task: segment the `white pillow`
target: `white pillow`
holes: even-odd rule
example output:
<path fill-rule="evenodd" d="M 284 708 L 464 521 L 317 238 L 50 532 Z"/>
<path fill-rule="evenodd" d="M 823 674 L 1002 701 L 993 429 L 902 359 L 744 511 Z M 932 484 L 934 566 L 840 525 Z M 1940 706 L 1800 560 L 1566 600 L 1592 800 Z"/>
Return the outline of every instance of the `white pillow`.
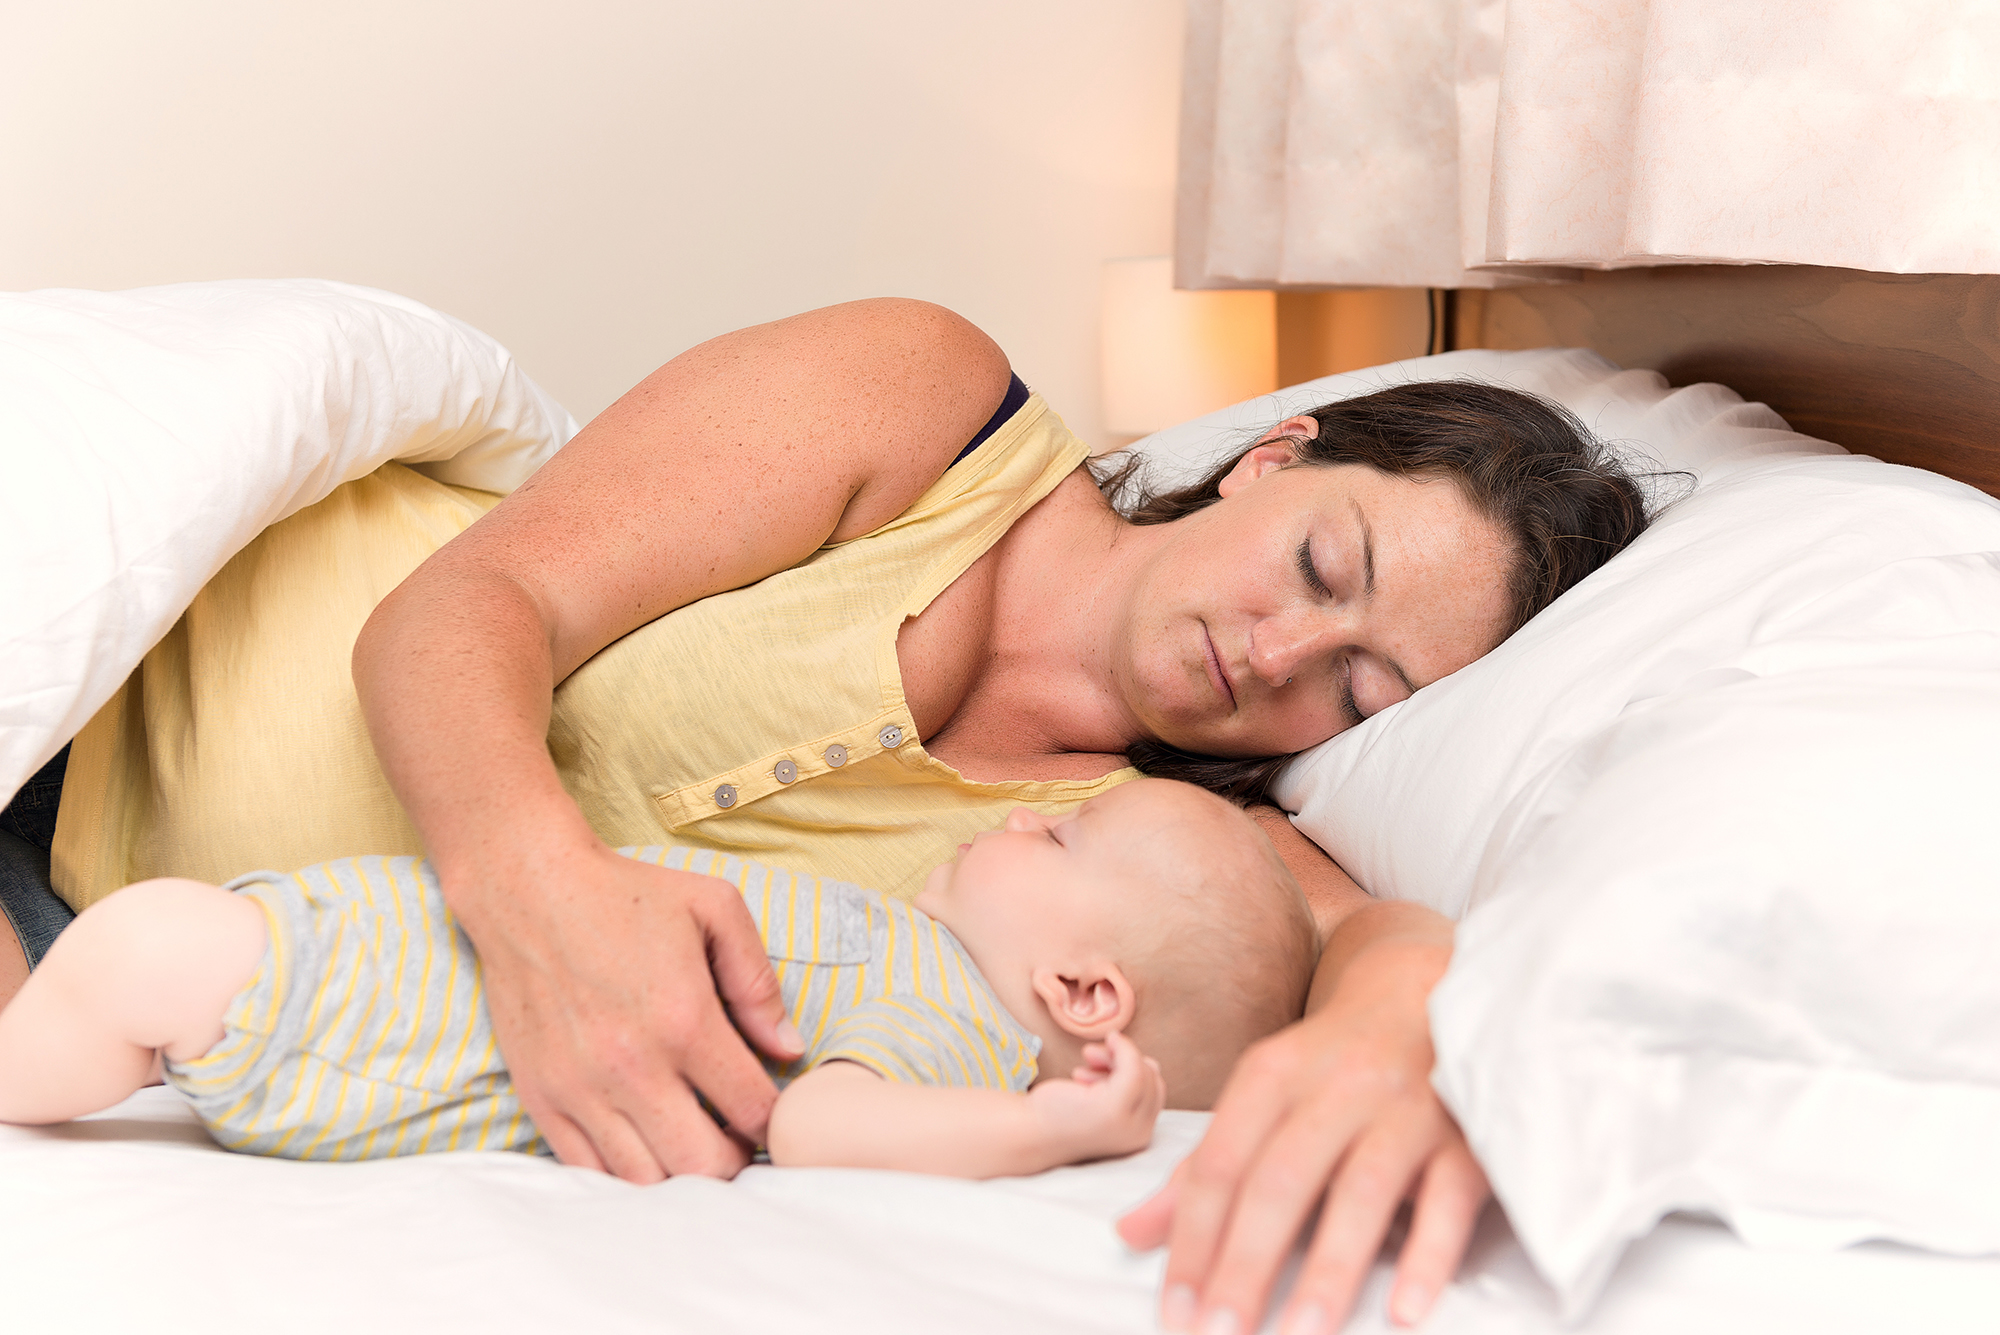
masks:
<path fill-rule="evenodd" d="M 1844 454 L 1840 447 L 1796 434 L 1767 406 L 1748 403 L 1723 386 L 1706 384 L 1670 390 L 1656 372 L 1623 370 L 1597 353 L 1583 349 L 1508 351 L 1475 349 L 1417 358 L 1317 379 L 1241 402 L 1145 437 L 1129 448 L 1145 462 L 1147 483 L 1160 489 L 1192 482 L 1235 455 L 1284 418 L 1327 403 L 1403 383 L 1468 379 L 1532 392 L 1570 408 L 1599 437 L 1638 448 L 1641 469 L 1656 462 L 1666 469 L 1702 471 L 1777 453 Z"/>
<path fill-rule="evenodd" d="M 1298 823 L 1376 895 L 1418 900 L 1464 921 L 1452 968 L 1432 999 L 1438 1088 L 1460 1119 L 1529 1253 L 1577 1314 L 1630 1240 L 1675 1208 L 1713 1211 L 1749 1238 L 1831 1246 L 1875 1236 L 1960 1252 L 2000 1250 L 2000 841 L 1992 839 L 2000 783 L 2000 502 L 1947 479 L 1866 459 L 1785 431 L 1776 416 L 1713 385 L 1670 392 L 1650 373 L 1617 373 L 1587 354 L 1541 354 L 1482 373 L 1565 401 L 1595 429 L 1699 477 L 1642 538 L 1487 657 L 1300 759 L 1277 790 Z M 1408 363 L 1362 379 L 1409 379 Z"/>
<path fill-rule="evenodd" d="M 344 284 L 302 280 L 199 283 L 112 293 L 56 290 L 0 295 L 0 441 L 6 442 L 7 486 L 0 490 L 0 562 L 9 593 L 0 604 L 0 794 L 8 797 L 88 719 L 181 614 L 207 579 L 260 530 L 393 459 L 406 460 L 443 482 L 508 492 L 577 429 L 567 413 L 522 374 L 503 347 L 472 328 L 403 297 Z"/>
<path fill-rule="evenodd" d="M 2000 801 L 2000 555 L 1984 553 L 1898 561 L 1785 617 L 1735 661 L 1620 713 L 1517 799 L 1481 872 L 1481 903 L 1461 925 L 1453 965 L 1431 1000 L 1437 1087 L 1460 1121 L 1534 1261 L 1577 1315 L 1609 1275 L 1625 1245 L 1675 1209 L 1714 1213 L 1751 1241 L 1826 1248 L 1878 1237 L 1964 1254 L 2000 1251 L 2000 843 L 1993 838 Z"/>

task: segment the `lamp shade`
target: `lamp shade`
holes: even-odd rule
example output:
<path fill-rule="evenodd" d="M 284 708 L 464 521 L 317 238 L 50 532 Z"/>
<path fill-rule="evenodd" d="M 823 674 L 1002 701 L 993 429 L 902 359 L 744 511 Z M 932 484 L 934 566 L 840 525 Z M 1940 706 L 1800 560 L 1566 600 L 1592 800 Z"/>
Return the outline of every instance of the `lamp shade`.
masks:
<path fill-rule="evenodd" d="M 1109 260 L 1102 270 L 1102 350 L 1104 426 L 1118 436 L 1140 436 L 1277 388 L 1275 296 L 1269 291 L 1175 291 L 1172 258 L 1163 256 Z"/>

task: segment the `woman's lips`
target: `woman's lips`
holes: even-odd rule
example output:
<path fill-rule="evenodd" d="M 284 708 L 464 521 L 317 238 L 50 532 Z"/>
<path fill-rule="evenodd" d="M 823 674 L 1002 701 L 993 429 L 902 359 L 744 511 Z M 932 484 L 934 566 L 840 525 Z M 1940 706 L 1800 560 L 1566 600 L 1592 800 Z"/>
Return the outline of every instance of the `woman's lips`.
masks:
<path fill-rule="evenodd" d="M 1211 683 L 1234 711 L 1236 707 L 1236 698 L 1231 684 L 1222 667 L 1218 653 L 1204 623 L 1203 628 L 1206 665 L 1211 679 Z"/>

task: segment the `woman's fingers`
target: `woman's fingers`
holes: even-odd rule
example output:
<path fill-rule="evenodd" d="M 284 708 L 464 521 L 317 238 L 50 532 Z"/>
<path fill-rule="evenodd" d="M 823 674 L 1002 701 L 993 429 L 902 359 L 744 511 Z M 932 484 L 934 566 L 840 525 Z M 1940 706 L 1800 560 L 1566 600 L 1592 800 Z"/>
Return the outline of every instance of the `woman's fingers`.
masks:
<path fill-rule="evenodd" d="M 1169 1236 L 1176 1210 L 1179 1186 L 1185 1167 L 1184 1159 L 1160 1190 L 1120 1218 L 1116 1225 L 1116 1231 L 1127 1246 L 1138 1251 L 1149 1251 L 1164 1245 Z"/>
<path fill-rule="evenodd" d="M 1490 1195 L 1490 1185 L 1461 1136 L 1454 1135 L 1452 1144 L 1429 1161 L 1416 1197 L 1411 1228 L 1402 1250 L 1389 1303 L 1390 1318 L 1400 1325 L 1414 1325 L 1424 1318 L 1462 1263 L 1476 1224 Z"/>
<path fill-rule="evenodd" d="M 671 1174 L 689 1173 L 728 1177 L 748 1161 L 746 1154 L 699 1104 L 694 1093 L 669 1065 L 661 1076 L 642 1058 L 643 1047 L 628 1035 L 618 1034 L 608 1041 L 557 1054 L 552 1063 L 554 1078 L 549 1086 L 517 1079 L 517 1090 L 527 1111 L 562 1163 L 596 1168 L 635 1184 L 652 1184 Z M 709 1003 L 719 1013 L 711 995 Z"/>
<path fill-rule="evenodd" d="M 644 1123 L 634 1119 L 621 1128 L 618 1122 L 607 1122 L 605 1127 L 617 1144 L 637 1147 L 646 1157 L 661 1164 L 668 1176 L 695 1175 L 726 1179 L 734 1177 L 749 1161 L 741 1142 L 730 1136 L 702 1107 L 694 1090 L 677 1079 L 647 1108 Z M 629 1181 L 641 1181 L 620 1170 L 618 1163 L 606 1155 L 613 1172 Z M 604 1153 L 606 1146 L 600 1141 L 599 1150 Z"/>
<path fill-rule="evenodd" d="M 1221 1329 L 1219 1313 L 1230 1313 L 1237 1330 L 1255 1329 L 1268 1302 L 1271 1286 L 1315 1206 L 1326 1196 L 1327 1186 L 1360 1127 L 1361 1111 L 1355 1101 L 1331 1097 L 1331 1090 L 1297 1109 L 1263 1147 L 1241 1183 L 1213 1264 L 1195 1286 L 1200 1296 L 1201 1330 Z M 1329 1218 L 1319 1226 L 1322 1239 L 1328 1231 Z"/>
<path fill-rule="evenodd" d="M 756 1048 L 781 1061 L 802 1056 L 806 1045 L 785 1010 L 782 993 L 754 921 L 733 885 L 714 879 L 711 889 L 690 905 L 706 935 L 708 956 L 716 988 L 737 1028 Z"/>
<path fill-rule="evenodd" d="M 1397 1210 L 1421 1174 L 1412 1231 L 1403 1252 L 1391 1314 L 1404 1325 L 1419 1320 L 1457 1269 L 1488 1190 L 1483 1175 L 1443 1110 L 1414 1100 L 1382 1111 L 1357 1138 L 1361 1119 L 1353 1100 L 1328 1097 L 1302 1108 L 1280 1129 L 1245 1175 L 1213 1265 L 1199 1281 L 1168 1275 L 1170 1292 L 1178 1279 L 1198 1296 L 1193 1308 L 1178 1300 L 1193 1330 L 1256 1329 L 1278 1271 L 1323 1191 L 1321 1216 L 1278 1329 L 1286 1335 L 1336 1331 L 1346 1318 L 1379 1252 Z"/>
<path fill-rule="evenodd" d="M 684 1094 L 689 1084 L 700 1091 L 728 1126 L 753 1143 L 762 1143 L 776 1098 L 776 1087 L 758 1059 L 747 1048 L 718 1003 L 711 996 L 708 1005 L 691 1018 L 693 1032 L 675 1046 L 675 1064 L 681 1077 L 673 1082 Z M 707 1167 L 677 1167 L 669 1163 L 672 1172 L 694 1171 L 714 1175 Z M 701 1150 L 705 1157 L 714 1147 L 703 1138 Z M 713 1120 L 702 1114 L 702 1120 L 715 1131 Z"/>
<path fill-rule="evenodd" d="M 663 1175 L 731 1176 L 748 1161 L 742 1149 L 717 1123 L 714 1113 L 751 1143 L 762 1141 L 776 1096 L 773 1081 L 733 1027 L 709 981 L 697 972 L 673 977 L 664 984 L 662 997 L 648 1005 L 653 1032 L 645 1035 L 622 1028 L 598 1029 L 582 1055 L 598 1075 L 578 1085 L 594 1095 L 588 1115 L 573 1107 L 565 1109 L 582 1121 L 607 1169 L 627 1181 L 651 1182 Z"/>
<path fill-rule="evenodd" d="M 1170 1250 L 1160 1317 L 1169 1330 L 1184 1329 L 1210 1273 L 1244 1179 L 1294 1102 L 1289 1089 L 1295 1061 L 1285 1038 L 1264 1041 L 1246 1053 L 1217 1103 L 1213 1122 L 1180 1174 L 1169 1239 Z"/>
<path fill-rule="evenodd" d="M 1386 1123 L 1357 1143 L 1336 1176 L 1279 1327 L 1287 1335 L 1336 1331 L 1346 1318 L 1380 1251 L 1396 1212 L 1429 1154 L 1435 1153 L 1434 1130 L 1419 1119 Z"/>
<path fill-rule="evenodd" d="M 517 1085 L 517 1092 L 530 1119 L 559 1162 L 571 1166 L 606 1171 L 603 1161 L 596 1153 L 588 1135 L 570 1118 L 544 1102 L 530 1097 L 530 1092 L 524 1087 Z"/>
<path fill-rule="evenodd" d="M 609 1173 L 625 1181 L 640 1185 L 656 1183 L 677 1171 L 694 1171 L 686 1168 L 676 1170 L 663 1161 L 663 1157 L 628 1119 L 614 1111 L 596 1118 L 590 1127 L 593 1148 Z"/>

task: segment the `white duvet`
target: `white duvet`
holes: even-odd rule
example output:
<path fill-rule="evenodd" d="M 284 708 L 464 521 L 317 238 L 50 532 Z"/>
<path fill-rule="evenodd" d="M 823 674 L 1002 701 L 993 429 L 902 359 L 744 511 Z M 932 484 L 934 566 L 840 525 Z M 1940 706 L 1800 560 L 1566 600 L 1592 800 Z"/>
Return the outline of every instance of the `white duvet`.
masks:
<path fill-rule="evenodd" d="M 107 700 L 222 564 L 262 529 L 392 460 L 404 460 L 444 482 L 503 492 L 511 490 L 577 429 L 567 413 L 520 372 L 504 348 L 469 326 L 399 296 L 338 283 L 300 280 L 198 283 L 114 293 L 63 290 L 0 295 L 0 456 L 6 460 L 0 519 L 0 794 L 10 797 Z"/>

